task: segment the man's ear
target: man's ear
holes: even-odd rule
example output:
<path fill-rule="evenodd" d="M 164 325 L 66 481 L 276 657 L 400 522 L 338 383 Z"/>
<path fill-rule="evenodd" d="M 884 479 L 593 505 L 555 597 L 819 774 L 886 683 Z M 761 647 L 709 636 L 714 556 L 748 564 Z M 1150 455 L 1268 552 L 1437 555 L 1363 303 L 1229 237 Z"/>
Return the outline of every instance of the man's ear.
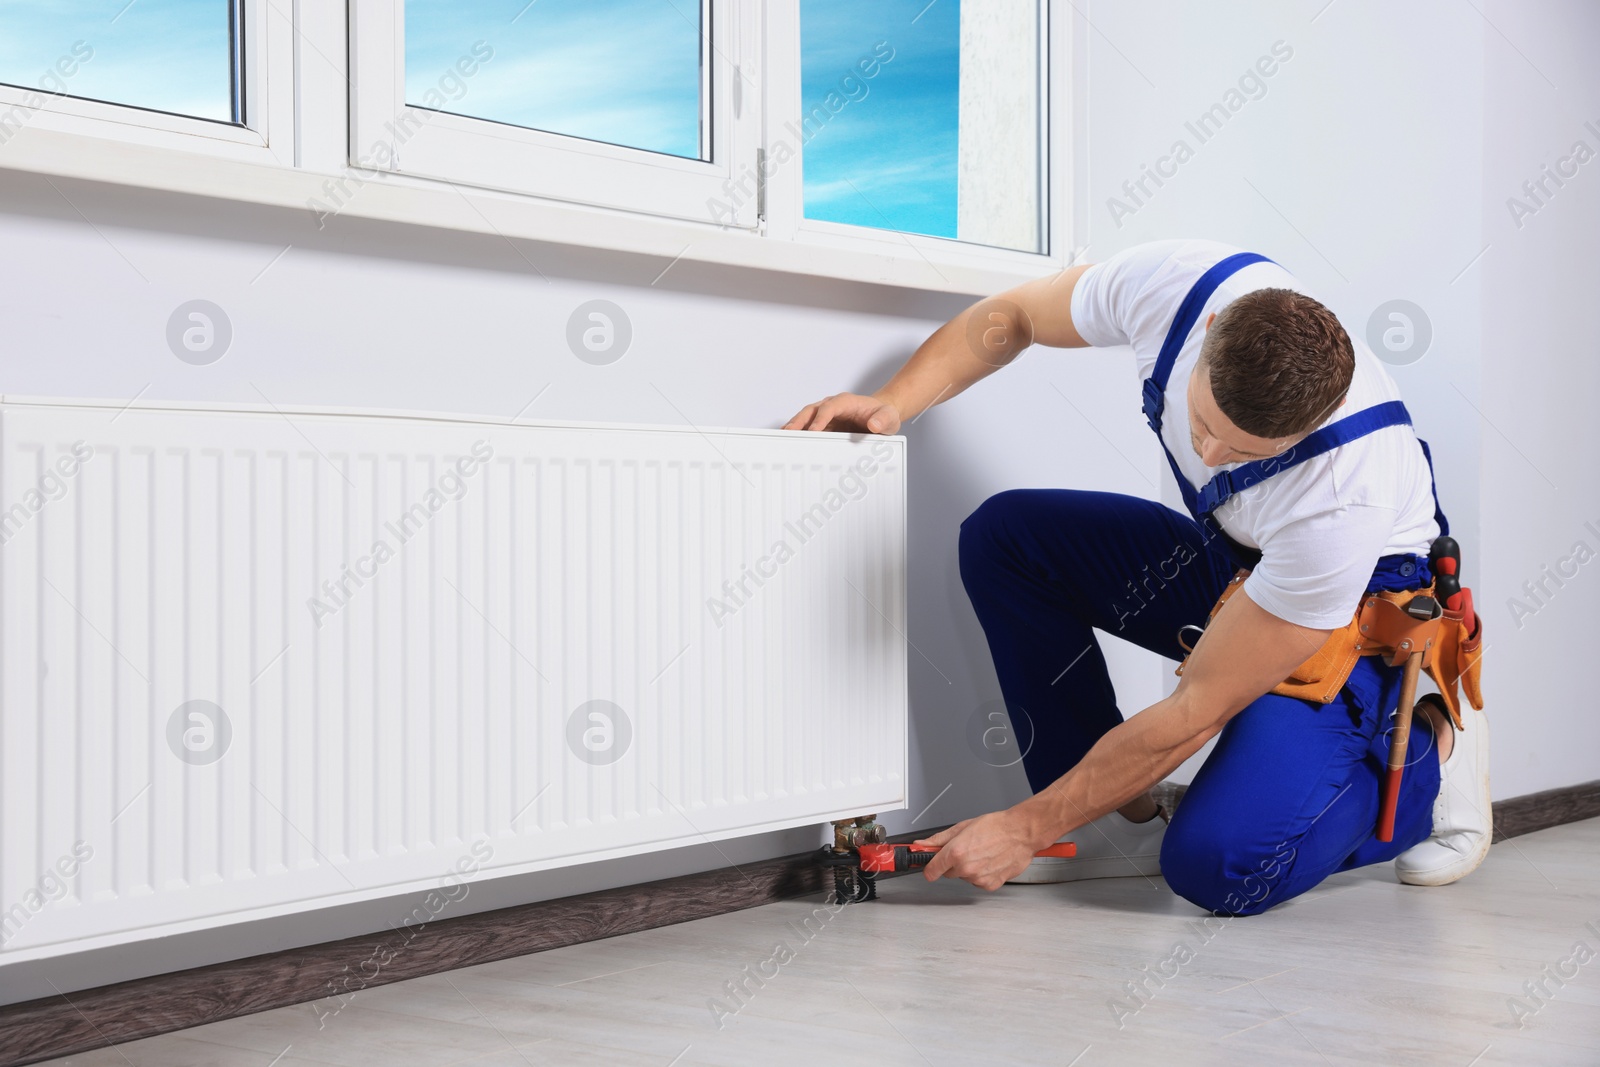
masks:
<path fill-rule="evenodd" d="M 1208 317 L 1205 323 L 1205 328 L 1208 332 L 1218 313 L 1212 312 Z"/>

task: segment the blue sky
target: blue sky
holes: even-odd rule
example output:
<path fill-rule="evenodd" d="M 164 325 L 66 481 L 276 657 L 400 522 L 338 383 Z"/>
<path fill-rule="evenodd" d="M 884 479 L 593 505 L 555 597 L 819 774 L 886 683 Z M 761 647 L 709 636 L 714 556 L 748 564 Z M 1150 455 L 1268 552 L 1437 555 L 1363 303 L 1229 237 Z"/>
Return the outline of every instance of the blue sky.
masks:
<path fill-rule="evenodd" d="M 893 57 L 866 86 L 866 95 L 845 105 L 806 146 L 803 159 L 806 214 L 809 218 L 954 238 L 956 234 L 960 0 L 854 0 L 801 0 L 802 96 L 808 109 L 821 102 L 879 41 L 895 49 Z"/>
<path fill-rule="evenodd" d="M 466 82 L 465 92 L 443 110 L 526 127 L 693 158 L 700 158 L 701 38 L 699 5 L 691 0 L 540 0 L 525 7 L 527 0 L 406 0 L 406 99 L 420 106 L 423 95 L 479 39 L 494 49 L 494 57 Z"/>
<path fill-rule="evenodd" d="M 44 80 L 62 57 L 71 57 L 75 44 L 93 54 L 69 76 L 60 79 L 61 91 L 71 95 L 224 121 L 232 120 L 228 0 L 136 0 L 130 6 L 126 0 L 0 0 L 0 82 L 32 89 L 58 87 Z"/>

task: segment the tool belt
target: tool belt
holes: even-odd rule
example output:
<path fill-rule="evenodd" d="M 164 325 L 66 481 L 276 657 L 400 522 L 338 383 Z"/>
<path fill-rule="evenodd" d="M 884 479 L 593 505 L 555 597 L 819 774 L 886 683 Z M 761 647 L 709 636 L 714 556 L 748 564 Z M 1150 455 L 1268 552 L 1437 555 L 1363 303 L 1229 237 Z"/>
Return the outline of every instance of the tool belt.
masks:
<path fill-rule="evenodd" d="M 1337 697 L 1361 656 L 1383 655 L 1390 666 L 1401 666 L 1413 651 L 1423 650 L 1422 668 L 1433 678 L 1456 728 L 1462 728 L 1458 686 L 1475 709 L 1484 706 L 1480 687 L 1482 628 L 1471 634 L 1475 619 L 1465 612 L 1446 609 L 1436 617 L 1424 620 L 1407 613 L 1405 605 L 1419 595 L 1433 596 L 1433 584 L 1423 589 L 1400 592 L 1382 591 L 1365 595 L 1348 625 L 1331 633 L 1322 646 L 1270 692 L 1303 700 L 1327 704 Z M 1225 588 L 1208 616 L 1208 624 L 1251 572 L 1240 569 Z M 1187 655 L 1175 672 L 1181 676 Z"/>

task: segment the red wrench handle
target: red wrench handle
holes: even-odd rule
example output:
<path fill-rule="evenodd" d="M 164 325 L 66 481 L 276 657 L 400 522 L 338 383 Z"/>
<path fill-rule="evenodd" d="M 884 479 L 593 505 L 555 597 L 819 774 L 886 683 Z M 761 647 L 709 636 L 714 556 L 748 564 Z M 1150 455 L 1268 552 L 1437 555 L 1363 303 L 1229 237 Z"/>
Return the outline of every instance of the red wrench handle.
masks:
<path fill-rule="evenodd" d="M 913 844 L 865 844 L 858 848 L 862 870 L 870 872 L 902 872 L 925 866 L 939 850 L 941 846 Z M 1076 847 L 1074 842 L 1059 842 L 1035 853 L 1037 857 L 1073 858 L 1076 854 Z"/>

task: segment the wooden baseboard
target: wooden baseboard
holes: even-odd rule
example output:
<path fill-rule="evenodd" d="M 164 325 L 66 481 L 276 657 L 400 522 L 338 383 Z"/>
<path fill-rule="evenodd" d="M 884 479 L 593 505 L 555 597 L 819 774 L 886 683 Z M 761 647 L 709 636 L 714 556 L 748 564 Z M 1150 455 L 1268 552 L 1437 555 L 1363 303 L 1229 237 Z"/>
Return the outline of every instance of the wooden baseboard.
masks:
<path fill-rule="evenodd" d="M 712 916 L 823 891 L 823 876 L 813 851 L 762 862 L 429 923 L 400 945 L 394 932 L 362 936 L 0 1007 L 0 1066 L 11 1067 L 157 1035 L 248 1014 L 327 998 L 332 1011 L 338 996 L 389 983 L 536 952 Z M 1600 815 L 1600 780 L 1496 802 L 1496 841 Z M 1167 784 L 1156 798 L 1171 809 L 1181 801 L 1184 787 Z M 894 838 L 906 842 L 938 828 Z"/>
<path fill-rule="evenodd" d="M 1600 816 L 1600 780 L 1582 784 L 1554 789 L 1500 801 L 1493 804 L 1494 824 L 1494 840 L 1499 841 L 1555 826 Z"/>
<path fill-rule="evenodd" d="M 824 878 L 814 850 L 803 854 L 434 922 L 410 929 L 409 937 L 387 931 L 156 976 L 0 1007 L 0 1067 L 27 1064 L 285 1006 L 326 1000 L 332 1012 L 343 998 L 366 988 L 551 949 L 684 922 L 807 895 L 822 899 Z M 910 842 L 921 834 L 907 834 L 891 839 Z"/>

